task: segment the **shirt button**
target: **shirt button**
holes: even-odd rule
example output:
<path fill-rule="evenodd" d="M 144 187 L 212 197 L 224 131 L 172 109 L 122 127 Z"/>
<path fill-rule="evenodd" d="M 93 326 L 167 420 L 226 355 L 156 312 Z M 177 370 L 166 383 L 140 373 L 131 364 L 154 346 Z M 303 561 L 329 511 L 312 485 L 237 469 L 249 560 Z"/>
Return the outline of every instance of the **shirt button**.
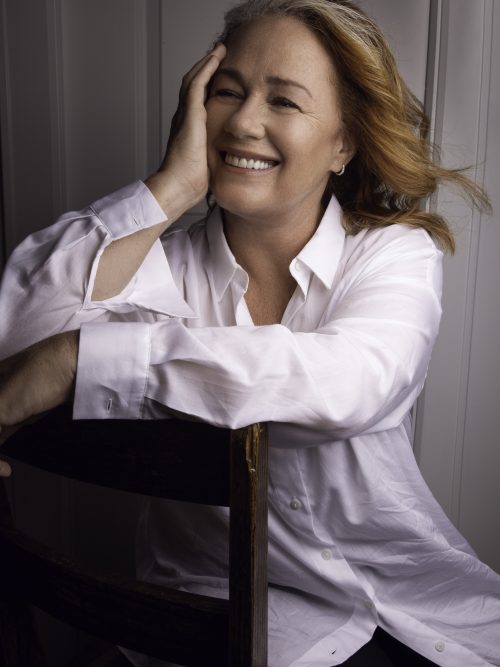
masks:
<path fill-rule="evenodd" d="M 294 510 L 297 510 L 301 508 L 303 506 L 302 505 L 301 501 L 297 498 L 293 497 L 290 503 L 290 507 Z"/>
<path fill-rule="evenodd" d="M 445 643 L 442 641 L 440 640 L 435 643 L 435 650 L 439 652 L 443 652 L 445 649 Z"/>
<path fill-rule="evenodd" d="M 297 271 L 301 271 L 302 269 L 302 265 L 300 261 L 301 260 L 295 260 L 294 266 Z"/>
<path fill-rule="evenodd" d="M 373 601 L 369 599 L 368 599 L 366 600 L 365 601 L 365 606 L 369 609 L 371 610 L 375 608 L 375 605 Z"/>
<path fill-rule="evenodd" d="M 328 549 L 326 549 L 321 552 L 321 557 L 325 560 L 327 561 L 332 559 L 332 552 Z"/>

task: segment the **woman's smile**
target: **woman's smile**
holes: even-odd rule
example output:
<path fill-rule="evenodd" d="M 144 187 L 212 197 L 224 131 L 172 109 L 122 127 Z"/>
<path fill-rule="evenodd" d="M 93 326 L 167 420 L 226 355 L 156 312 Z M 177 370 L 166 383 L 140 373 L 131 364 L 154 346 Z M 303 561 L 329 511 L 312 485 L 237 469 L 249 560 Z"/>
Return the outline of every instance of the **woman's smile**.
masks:
<path fill-rule="evenodd" d="M 268 172 L 279 164 L 279 161 L 261 157 L 250 153 L 244 152 L 221 151 L 220 155 L 227 167 L 232 167 L 231 171 L 234 173 L 257 172 L 261 173 Z"/>

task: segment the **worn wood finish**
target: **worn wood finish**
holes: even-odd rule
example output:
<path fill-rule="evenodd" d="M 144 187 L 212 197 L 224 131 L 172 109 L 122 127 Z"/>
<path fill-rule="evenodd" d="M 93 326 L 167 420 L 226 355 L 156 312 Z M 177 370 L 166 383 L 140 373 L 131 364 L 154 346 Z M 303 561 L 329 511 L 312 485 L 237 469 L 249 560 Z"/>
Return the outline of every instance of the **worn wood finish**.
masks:
<path fill-rule="evenodd" d="M 230 551 L 230 609 L 231 617 L 240 617 L 241 623 L 230 624 L 230 665 L 248 665 L 254 667 L 267 667 L 267 627 L 268 623 L 267 608 L 267 562 L 268 528 L 267 519 L 267 432 L 262 425 L 256 424 L 250 427 L 233 431 L 231 445 L 231 465 L 233 472 L 231 480 Z"/>
<path fill-rule="evenodd" d="M 156 421 L 72 421 L 70 411 L 63 407 L 15 433 L 2 449 L 2 454 L 59 474 L 119 489 L 163 497 L 230 506 L 230 601 L 185 593 L 101 573 L 93 573 L 14 530 L 8 520 L 3 520 L 0 529 L 0 585 L 63 620 L 95 635 L 124 646 L 187 666 L 267 667 L 267 443 L 265 426 L 255 425 L 233 432 L 197 423 L 174 420 Z M 8 667 L 34 667 L 36 663 L 11 660 Z"/>

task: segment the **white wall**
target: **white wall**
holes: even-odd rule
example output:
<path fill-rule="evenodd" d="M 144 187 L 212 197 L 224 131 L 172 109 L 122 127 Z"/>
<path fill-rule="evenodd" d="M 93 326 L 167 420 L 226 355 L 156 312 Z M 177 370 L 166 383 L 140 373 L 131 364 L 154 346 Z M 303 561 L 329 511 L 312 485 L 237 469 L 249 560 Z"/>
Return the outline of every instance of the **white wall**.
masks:
<path fill-rule="evenodd" d="M 500 404 L 500 357 L 497 346 L 500 317 L 500 265 L 497 258 L 500 251 L 500 183 L 499 179 L 500 131 L 498 120 L 500 85 L 500 5 L 492 0 L 474 1 L 455 0 L 437 4 L 436 85 L 433 106 L 436 139 L 443 149 L 443 160 L 450 166 L 476 165 L 471 172 L 490 194 L 493 206 L 493 216 L 475 213 L 453 192 L 444 189 L 433 204 L 452 221 L 458 244 L 456 256 L 446 261 L 443 321 L 424 395 L 420 403 L 418 458 L 425 477 L 448 514 L 485 561 L 500 572 L 500 526 L 498 510 L 500 502 L 500 441 L 496 419 Z"/>
<path fill-rule="evenodd" d="M 79 207 L 120 185 L 148 174 L 161 159 L 182 74 L 204 53 L 215 36 L 225 9 L 233 3 L 229 0 L 0 0 L 0 110 L 6 253 L 28 233 L 49 224 L 62 210 Z M 497 510 L 500 504 L 500 446 L 495 420 L 500 404 L 500 356 L 497 351 L 500 322 L 500 229 L 499 220 L 500 129 L 497 121 L 500 109 L 500 6 L 491 0 L 420 0 L 364 0 L 359 3 L 379 20 L 396 52 L 400 67 L 415 93 L 427 103 L 447 165 L 477 164 L 476 177 L 484 182 L 494 201 L 494 216 L 476 214 L 454 194 L 443 190 L 431 204 L 451 218 L 457 233 L 458 252 L 446 261 L 443 322 L 424 395 L 418 405 L 415 450 L 422 470 L 435 495 L 484 560 L 500 571 L 500 529 Z M 50 477 L 19 467 L 11 489 L 19 522 L 51 543 L 94 562 L 103 560 L 129 571 L 132 567 L 132 525 L 137 511 L 134 497 L 113 498 L 105 491 L 92 496 L 77 483 L 58 484 Z M 81 651 L 81 643 L 72 638 L 56 645 L 51 665 L 67 665 L 72 653 Z M 25 484 L 36 491 L 28 498 Z M 84 517 L 91 510 L 93 526 Z"/>

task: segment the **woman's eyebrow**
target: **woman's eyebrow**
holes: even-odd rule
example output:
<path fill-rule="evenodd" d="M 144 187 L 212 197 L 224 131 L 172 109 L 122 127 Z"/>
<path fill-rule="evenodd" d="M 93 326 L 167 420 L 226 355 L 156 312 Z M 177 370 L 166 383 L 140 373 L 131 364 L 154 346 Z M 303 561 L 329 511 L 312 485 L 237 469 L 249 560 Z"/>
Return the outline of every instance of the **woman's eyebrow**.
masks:
<path fill-rule="evenodd" d="M 271 76 L 266 78 L 266 82 L 276 85 L 281 85 L 297 87 L 303 90 L 312 98 L 312 94 L 310 92 L 307 87 L 302 84 L 291 79 L 285 78 L 278 76 Z"/>
<path fill-rule="evenodd" d="M 297 87 L 303 90 L 312 98 L 312 95 L 305 85 L 288 78 L 284 78 L 276 75 L 266 77 L 266 83 L 273 85 L 281 85 Z M 245 84 L 244 78 L 239 70 L 229 67 L 221 67 L 217 70 L 216 75 L 222 74 L 231 78 L 243 87 Z"/>

